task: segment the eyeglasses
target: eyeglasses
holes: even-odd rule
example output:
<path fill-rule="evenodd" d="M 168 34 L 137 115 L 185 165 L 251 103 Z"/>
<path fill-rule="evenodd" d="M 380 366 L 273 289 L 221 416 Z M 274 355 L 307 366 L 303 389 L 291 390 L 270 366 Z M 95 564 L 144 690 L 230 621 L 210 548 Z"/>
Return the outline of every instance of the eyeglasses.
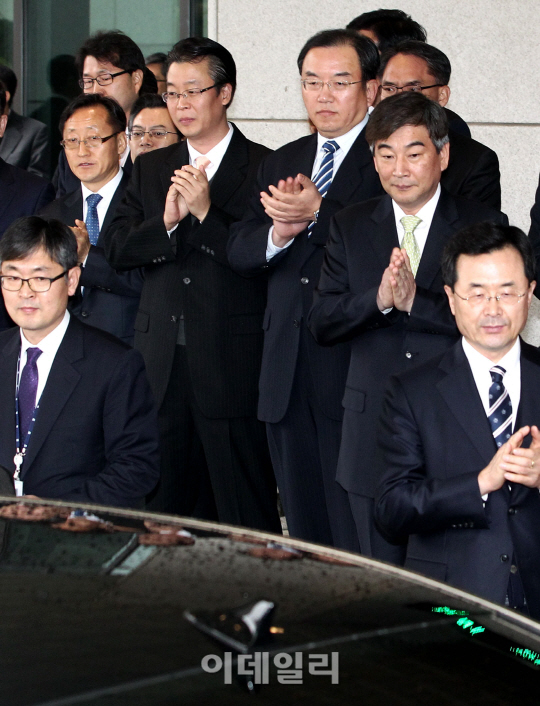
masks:
<path fill-rule="evenodd" d="M 362 81 L 349 81 L 333 80 L 325 82 L 321 80 L 311 79 L 301 79 L 301 83 L 305 91 L 318 92 L 326 85 L 331 92 L 338 92 L 346 90 L 350 86 L 355 84 L 362 83 Z"/>
<path fill-rule="evenodd" d="M 93 135 L 81 140 L 76 137 L 65 139 L 60 142 L 61 146 L 68 150 L 77 150 L 82 142 L 87 148 L 97 148 L 120 132 L 116 132 L 108 136 L 104 137 Z"/>
<path fill-rule="evenodd" d="M 125 70 L 112 74 L 110 73 L 105 73 L 99 74 L 96 78 L 86 77 L 81 78 L 78 82 L 80 87 L 84 89 L 90 89 L 93 87 L 93 83 L 96 82 L 99 86 L 103 86 L 110 85 L 115 77 L 132 72 Z"/>
<path fill-rule="evenodd" d="M 183 92 L 166 92 L 162 93 L 162 98 L 165 103 L 172 102 L 177 102 L 181 96 L 184 100 L 188 100 L 188 98 L 195 98 L 199 95 L 213 88 L 219 87 L 219 84 L 213 84 L 215 85 L 201 89 L 189 89 Z"/>
<path fill-rule="evenodd" d="M 512 292 L 504 292 L 498 295 L 490 296 L 482 293 L 471 295 L 468 297 L 463 297 L 455 292 L 453 293 L 462 300 L 468 302 L 471 307 L 479 307 L 488 303 L 493 299 L 494 299 L 501 304 L 511 306 L 515 305 L 528 293 L 519 294 Z"/>
<path fill-rule="evenodd" d="M 151 131 L 133 130 L 129 135 L 130 139 L 136 140 L 143 139 L 144 135 L 148 135 L 150 139 L 157 140 L 161 140 L 165 139 L 168 134 L 178 134 L 175 132 L 160 130 L 149 130 Z"/>
<path fill-rule="evenodd" d="M 27 282 L 30 290 L 37 293 L 41 293 L 49 291 L 53 282 L 57 281 L 68 273 L 68 269 L 54 278 L 40 277 L 42 276 L 27 278 L 27 279 L 16 276 L 10 276 L 8 275 L 0 276 L 1 287 L 9 291 L 19 291 L 22 287 L 23 282 Z"/>
<path fill-rule="evenodd" d="M 435 87 L 440 87 L 445 84 L 435 84 L 427 86 L 421 86 L 417 84 L 407 84 L 403 86 L 387 85 L 381 85 L 381 91 L 389 96 L 397 94 L 399 91 L 416 93 Z"/>

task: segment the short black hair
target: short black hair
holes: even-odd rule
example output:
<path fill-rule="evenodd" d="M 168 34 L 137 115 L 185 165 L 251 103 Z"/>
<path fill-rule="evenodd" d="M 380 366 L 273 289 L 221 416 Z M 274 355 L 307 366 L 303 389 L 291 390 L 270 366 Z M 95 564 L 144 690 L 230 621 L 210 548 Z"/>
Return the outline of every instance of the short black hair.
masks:
<path fill-rule="evenodd" d="M 379 54 L 375 45 L 369 38 L 363 36 L 352 30 L 344 29 L 334 29 L 321 31 L 310 38 L 301 50 L 298 56 L 297 63 L 300 74 L 302 73 L 303 64 L 307 54 L 311 49 L 318 48 L 345 46 L 350 46 L 357 52 L 362 75 L 362 81 L 364 85 L 368 81 L 376 78 L 379 64 Z"/>
<path fill-rule="evenodd" d="M 0 80 L 4 85 L 6 90 L 10 93 L 10 98 L 8 102 L 8 106 L 11 107 L 17 88 L 18 83 L 16 75 L 11 68 L 4 64 L 0 64 Z"/>
<path fill-rule="evenodd" d="M 143 94 L 137 99 L 132 108 L 128 122 L 128 129 L 130 133 L 132 129 L 134 121 L 137 116 L 142 110 L 158 108 L 168 110 L 161 96 L 157 94 Z M 175 127 L 177 133 L 181 138 L 182 134 L 175 125 Z"/>
<path fill-rule="evenodd" d="M 5 109 L 6 105 L 6 92 L 4 83 L 0 80 L 0 115 L 2 115 Z"/>
<path fill-rule="evenodd" d="M 78 262 L 77 251 L 77 242 L 75 236 L 69 227 L 57 219 L 47 219 L 37 216 L 25 216 L 14 221 L 5 232 L 0 241 L 0 264 L 4 262 L 24 259 L 42 246 L 50 259 L 60 265 L 63 270 L 69 270 L 77 266 Z"/>
<path fill-rule="evenodd" d="M 75 112 L 81 109 L 100 105 L 104 107 L 108 114 L 108 121 L 113 131 L 118 133 L 125 132 L 127 123 L 125 113 L 123 109 L 116 100 L 110 97 L 95 93 L 82 94 L 73 99 L 64 110 L 60 118 L 59 127 L 60 133 L 63 134 L 64 127 L 67 120 L 71 118 Z"/>
<path fill-rule="evenodd" d="M 536 279 L 536 264 L 533 247 L 529 239 L 522 230 L 514 226 L 505 226 L 486 221 L 465 227 L 454 234 L 449 240 L 444 248 L 441 265 L 444 284 L 453 290 L 457 279 L 457 261 L 461 255 L 477 256 L 490 253 L 508 248 L 514 248 L 520 255 L 523 261 L 525 275 L 529 283 Z"/>
<path fill-rule="evenodd" d="M 88 38 L 78 51 L 76 57 L 76 63 L 80 74 L 82 75 L 85 59 L 89 56 L 93 57 L 102 62 L 109 62 L 114 66 L 131 73 L 137 70 L 145 70 L 145 61 L 142 52 L 136 43 L 129 37 L 119 30 L 106 31 L 100 31 Z"/>
<path fill-rule="evenodd" d="M 366 138 L 372 150 L 377 142 L 387 139 L 400 128 L 410 125 L 426 127 L 430 137 L 438 153 L 449 140 L 448 133 L 448 120 L 445 110 L 436 102 L 429 99 L 419 92 L 404 92 L 381 101 L 372 112 L 366 128 Z"/>
<path fill-rule="evenodd" d="M 232 88 L 231 99 L 226 107 L 230 107 L 236 90 L 236 65 L 232 55 L 224 46 L 208 38 L 202 37 L 191 37 L 182 40 L 175 44 L 167 56 L 165 69 L 167 73 L 172 63 L 199 63 L 208 57 L 209 63 L 209 73 L 218 93 L 224 84 L 230 84 Z"/>
<path fill-rule="evenodd" d="M 375 35 L 378 48 L 381 53 L 393 46 L 406 40 L 417 40 L 425 43 L 427 36 L 426 30 L 406 13 L 400 10 L 379 9 L 379 10 L 364 13 L 353 20 L 347 25 L 347 29 L 351 29 L 356 31 L 369 30 Z"/>
<path fill-rule="evenodd" d="M 392 58 L 398 54 L 411 55 L 423 60 L 426 62 L 429 72 L 440 85 L 448 85 L 451 74 L 451 65 L 447 56 L 440 50 L 435 47 L 424 42 L 410 40 L 396 45 L 386 50 L 381 56 L 381 60 L 379 70 L 379 78 L 382 79 L 388 63 Z"/>
<path fill-rule="evenodd" d="M 151 54 L 145 58 L 145 64 L 147 65 L 156 63 L 157 64 L 164 64 L 167 59 L 167 54 L 160 52 L 155 53 Z"/>

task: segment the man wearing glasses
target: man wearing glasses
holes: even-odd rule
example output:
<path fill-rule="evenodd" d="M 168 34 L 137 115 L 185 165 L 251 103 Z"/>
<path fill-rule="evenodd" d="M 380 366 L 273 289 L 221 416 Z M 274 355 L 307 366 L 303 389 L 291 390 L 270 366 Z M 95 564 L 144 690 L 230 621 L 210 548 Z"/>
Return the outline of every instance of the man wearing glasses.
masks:
<path fill-rule="evenodd" d="M 351 348 L 347 341 L 332 348 L 317 345 L 305 324 L 319 276 L 332 215 L 349 204 L 379 195 L 382 190 L 364 134 L 369 108 L 375 97 L 379 55 L 372 41 L 350 30 L 331 30 L 319 33 L 306 42 L 298 57 L 299 85 L 308 115 L 318 132 L 282 147 L 264 161 L 248 215 L 233 230 L 229 255 L 232 266 L 243 275 L 269 277 L 268 302 L 264 323 L 265 343 L 260 384 L 259 418 L 266 422 L 273 464 L 291 536 L 357 551 L 356 533 L 345 490 L 335 482 L 343 412 L 342 402 Z"/>
<path fill-rule="evenodd" d="M 380 96 L 384 99 L 401 92 L 413 91 L 420 92 L 443 107 L 447 105 L 450 95 L 449 83 L 451 72 L 451 65 L 446 55 L 436 48 L 423 42 L 410 40 L 388 50 L 382 54 L 378 77 L 380 82 Z M 450 145 L 450 159 L 448 167 L 442 175 L 441 183 L 450 193 L 484 203 L 496 209 L 501 208 L 501 194 L 499 165 L 496 153 L 484 145 L 451 129 L 449 133 Z M 450 120 L 454 114 L 445 109 Z"/>
<path fill-rule="evenodd" d="M 177 143 L 182 136 L 174 124 L 161 95 L 153 94 L 144 94 L 138 98 L 134 105 L 128 121 L 128 135 L 132 163 L 139 155 Z"/>
<path fill-rule="evenodd" d="M 72 313 L 88 324 L 109 332 L 129 344 L 133 345 L 134 323 L 142 287 L 142 274 L 140 270 L 117 273 L 106 260 L 103 248 L 104 235 L 122 198 L 129 179 L 119 165 L 119 156 L 124 152 L 126 143 L 126 120 L 124 112 L 118 103 L 109 97 L 98 94 L 83 94 L 75 99 L 63 112 L 60 123 L 63 136 L 62 144 L 68 164 L 78 181 L 77 188 L 48 205 L 41 213 L 44 217 L 57 219 L 72 227 L 77 238 L 79 262 L 82 266 L 81 287 L 70 306 Z"/>
<path fill-rule="evenodd" d="M 129 119 L 133 105 L 140 94 L 149 92 L 156 93 L 157 83 L 151 71 L 146 67 L 142 52 L 132 39 L 117 30 L 107 32 L 99 32 L 89 38 L 77 52 L 76 63 L 81 76 L 79 83 L 85 94 L 95 93 L 113 98 L 119 103 Z M 58 197 L 75 190 L 77 183 L 66 162 L 64 154 L 60 153 L 58 170 L 55 179 Z M 127 173 L 131 173 L 132 164 L 129 149 L 126 143 L 124 151 L 120 156 L 120 163 Z"/>
<path fill-rule="evenodd" d="M 0 281 L 5 305 L 17 328 L 0 334 L 0 411 L 0 468 L 13 478 L 16 494 L 137 508 L 145 494 L 153 488 L 159 478 L 159 454 L 156 416 L 142 358 L 138 352 L 90 326 L 86 326 L 67 312 L 68 297 L 75 294 L 80 276 L 76 241 L 68 227 L 58 221 L 32 216 L 15 221 L 0 240 Z"/>
<path fill-rule="evenodd" d="M 441 263 L 444 286 L 461 338 L 452 348 L 412 371 L 393 377 L 386 396 L 379 437 L 387 470 L 379 489 L 376 516 L 389 539 L 407 542 L 406 567 L 540 619 L 540 493 L 540 444 L 538 391 L 540 383 L 540 351 L 518 338 L 525 325 L 535 286 L 535 259 L 529 239 L 518 228 L 479 222 L 456 233 L 446 246 Z"/>
<path fill-rule="evenodd" d="M 260 160 L 269 150 L 246 139 L 226 118 L 236 88 L 236 67 L 232 56 L 224 47 L 209 39 L 189 38 L 176 44 L 168 56 L 167 89 L 163 96 L 174 124 L 187 140 L 136 158 L 131 181 L 106 239 L 107 258 L 115 268 L 144 267 L 144 285 L 135 326 L 135 345 L 143 354 L 159 412 L 162 459 L 162 481 L 149 505 L 151 509 L 210 518 L 245 526 L 280 532 L 275 485 L 263 425 L 256 418 L 257 387 L 262 347 L 262 325 L 267 283 L 242 277 L 231 270 L 225 253 L 231 224 L 243 217 Z"/>
<path fill-rule="evenodd" d="M 380 102 L 372 114 L 365 133 L 386 195 L 341 211 L 333 220 L 320 278 L 308 324 L 320 345 L 339 345 L 345 339 L 353 343 L 343 404 L 345 409 L 337 478 L 347 492 L 354 517 L 362 554 L 397 563 L 402 562 L 402 550 L 385 541 L 373 524 L 373 496 L 384 469 L 377 446 L 377 423 L 386 386 L 391 375 L 417 366 L 451 346 L 458 335 L 443 288 L 440 267 L 442 249 L 452 233 L 466 225 L 484 220 L 507 224 L 506 216 L 482 204 L 450 195 L 441 185 L 441 177 L 448 164 L 448 124 L 444 109 L 418 92 L 406 92 Z"/>

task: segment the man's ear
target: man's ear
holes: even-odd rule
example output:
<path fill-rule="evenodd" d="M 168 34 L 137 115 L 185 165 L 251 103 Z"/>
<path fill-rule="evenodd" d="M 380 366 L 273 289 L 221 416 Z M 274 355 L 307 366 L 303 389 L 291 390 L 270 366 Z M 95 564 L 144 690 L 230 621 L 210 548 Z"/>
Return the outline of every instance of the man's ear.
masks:
<path fill-rule="evenodd" d="M 454 296 L 455 296 L 453 291 L 452 288 L 447 285 L 444 285 L 444 289 L 447 295 L 449 301 L 449 305 L 452 313 L 455 317 L 455 305 Z"/>
<path fill-rule="evenodd" d="M 115 137 L 117 137 L 117 141 L 118 153 L 120 157 L 124 152 L 126 148 L 127 140 L 127 138 L 125 132 L 121 132 Z"/>
<path fill-rule="evenodd" d="M 379 88 L 379 83 L 377 79 L 373 79 L 366 82 L 365 89 L 367 100 L 368 106 L 373 106 L 375 102 Z"/>
<path fill-rule="evenodd" d="M 220 97 L 221 95 L 223 105 L 228 106 L 232 99 L 232 86 L 230 83 L 226 83 L 221 87 L 220 92 Z"/>
<path fill-rule="evenodd" d="M 449 86 L 445 85 L 438 88 L 438 102 L 441 107 L 445 107 L 449 100 L 451 91 Z"/>
<path fill-rule="evenodd" d="M 78 265 L 69 270 L 67 275 L 68 281 L 68 295 L 73 296 L 76 292 L 79 281 L 81 274 L 81 267 Z"/>
<path fill-rule="evenodd" d="M 141 70 L 135 70 L 131 75 L 132 80 L 134 88 L 137 93 L 139 93 L 142 85 L 143 77 L 143 71 Z"/>
<path fill-rule="evenodd" d="M 8 116 L 6 115 L 1 115 L 0 118 L 0 138 L 2 137 L 5 131 L 7 123 Z"/>
<path fill-rule="evenodd" d="M 9 111 L 9 103 L 11 99 L 11 94 L 6 88 L 5 92 L 6 100 L 6 104 L 4 112 L 5 115 L 8 115 Z"/>

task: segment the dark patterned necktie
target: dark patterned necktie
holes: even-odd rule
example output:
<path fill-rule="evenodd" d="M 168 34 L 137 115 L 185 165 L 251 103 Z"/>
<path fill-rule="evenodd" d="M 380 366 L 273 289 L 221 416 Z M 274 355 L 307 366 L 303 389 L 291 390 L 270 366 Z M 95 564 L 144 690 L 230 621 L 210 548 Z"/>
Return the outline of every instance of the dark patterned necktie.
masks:
<path fill-rule="evenodd" d="M 87 209 L 86 226 L 91 244 L 96 245 L 99 237 L 100 229 L 97 210 L 97 206 L 103 197 L 98 194 L 91 194 L 86 199 L 88 207 Z"/>
<path fill-rule="evenodd" d="M 332 141 L 328 141 L 323 144 L 322 148 L 325 153 L 319 169 L 313 181 L 323 199 L 332 183 L 332 181 L 334 174 L 334 154 L 339 148 L 338 142 Z M 309 238 L 315 224 L 315 220 L 308 225 L 308 236 Z"/>
<path fill-rule="evenodd" d="M 20 377 L 20 381 L 18 393 L 19 407 L 19 435 L 20 443 L 24 444 L 28 430 L 32 421 L 36 403 L 36 398 L 38 383 L 38 377 L 37 360 L 42 353 L 41 349 L 36 347 L 27 349 L 27 360 Z"/>
<path fill-rule="evenodd" d="M 513 420 L 511 400 L 503 382 L 503 377 L 506 372 L 506 370 L 500 366 L 495 366 L 490 369 L 492 381 L 489 391 L 489 406 L 488 417 L 497 447 L 503 445 L 510 437 L 512 433 L 512 424 Z"/>

